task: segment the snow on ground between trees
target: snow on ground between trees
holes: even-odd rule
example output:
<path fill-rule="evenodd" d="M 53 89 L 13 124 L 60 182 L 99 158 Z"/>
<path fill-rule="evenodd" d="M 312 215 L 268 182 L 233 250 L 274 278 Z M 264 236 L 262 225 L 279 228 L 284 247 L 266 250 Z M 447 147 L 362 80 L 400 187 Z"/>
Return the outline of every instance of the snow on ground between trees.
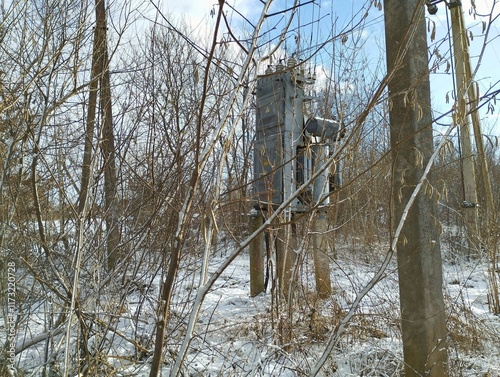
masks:
<path fill-rule="evenodd" d="M 280 344 L 278 333 L 287 306 L 282 302 L 278 308 L 271 292 L 272 278 L 268 285 L 267 292 L 251 298 L 249 294 L 248 252 L 241 253 L 226 270 L 206 297 L 183 370 L 187 376 L 305 376 L 322 353 L 329 336 L 349 309 L 356 295 L 371 278 L 382 260 L 384 252 L 382 247 L 368 246 L 354 251 L 352 245 L 337 245 L 337 258 L 331 262 L 333 296 L 323 301 L 315 296 L 312 258 L 305 256 L 294 291 L 291 319 L 292 324 L 290 344 Z M 486 263 L 480 259 L 471 259 L 454 256 L 445 251 L 444 278 L 448 318 L 451 376 L 500 376 L 500 357 L 498 340 L 500 336 L 500 319 L 488 313 L 486 274 Z M 403 369 L 402 345 L 399 324 L 399 305 L 396 264 L 393 260 L 382 280 L 366 296 L 342 335 L 341 339 L 322 371 L 323 376 L 400 376 Z M 116 332 L 111 331 L 105 336 L 111 346 L 105 362 L 109 363 L 117 376 L 148 376 L 151 354 L 147 352 L 139 353 L 128 339 L 135 339 L 149 349 L 155 325 L 155 302 L 158 296 L 159 276 L 154 277 L 152 289 L 147 289 L 151 276 L 145 274 L 142 282 L 136 282 L 129 290 L 121 318 L 115 323 Z M 198 283 L 200 260 L 191 256 L 181 270 L 175 292 L 165 347 L 163 375 L 167 376 L 185 332 L 190 310 Z M 19 366 L 32 375 L 38 375 L 43 354 L 43 342 L 18 354 Z M 32 311 L 30 331 L 34 334 L 45 332 L 43 305 Z M 230 244 L 220 245 L 209 266 L 209 273 L 215 270 L 232 250 Z M 103 333 L 101 339 L 89 338 L 89 347 L 105 338 Z"/>

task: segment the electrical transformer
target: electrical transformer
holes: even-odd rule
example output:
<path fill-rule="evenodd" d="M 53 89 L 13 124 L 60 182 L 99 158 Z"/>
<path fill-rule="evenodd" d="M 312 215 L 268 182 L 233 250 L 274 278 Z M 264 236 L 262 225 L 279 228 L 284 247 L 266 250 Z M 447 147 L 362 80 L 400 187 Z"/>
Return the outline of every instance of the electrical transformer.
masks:
<path fill-rule="evenodd" d="M 290 203 L 291 212 L 305 212 L 314 205 L 328 205 L 330 190 L 339 185 L 339 172 L 338 165 L 332 173 L 328 168 L 310 184 L 302 187 L 319 168 L 323 167 L 330 155 L 328 141 L 337 141 L 342 135 L 340 124 L 336 121 L 319 118 L 304 119 L 304 101 L 311 100 L 304 95 L 304 86 L 313 82 L 310 78 L 306 78 L 303 71 L 294 68 L 296 61 L 291 59 L 287 68 L 282 65 L 277 66 L 275 71 L 269 69 L 264 76 L 258 78 L 256 90 L 256 132 L 254 144 L 254 177 L 256 196 L 255 209 L 275 208 L 290 198 L 297 189 L 301 188 L 300 194 Z"/>

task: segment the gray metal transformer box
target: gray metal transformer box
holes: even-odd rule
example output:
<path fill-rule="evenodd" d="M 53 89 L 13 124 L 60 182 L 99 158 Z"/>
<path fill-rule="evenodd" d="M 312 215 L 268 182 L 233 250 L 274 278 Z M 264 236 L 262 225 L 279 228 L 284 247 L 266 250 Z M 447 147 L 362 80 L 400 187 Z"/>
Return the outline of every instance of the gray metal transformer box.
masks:
<path fill-rule="evenodd" d="M 282 168 L 284 159 L 283 150 L 283 135 L 285 116 L 284 89 L 282 81 L 280 77 L 273 75 L 273 76 L 259 79 L 257 84 L 256 93 L 257 95 L 256 100 L 257 104 L 256 109 L 256 131 L 254 145 L 254 167 L 255 187 L 260 205 L 273 205 L 282 203 L 283 199 L 283 186 L 282 177 L 283 173 Z"/>
<path fill-rule="evenodd" d="M 337 121 L 313 117 L 305 121 L 304 116 L 304 90 L 305 80 L 302 71 L 290 67 L 286 70 L 280 70 L 258 78 L 256 89 L 256 131 L 254 145 L 254 185 L 256 196 L 254 205 L 255 209 L 275 208 L 288 200 L 300 187 L 301 191 L 291 202 L 287 210 L 294 212 L 305 212 L 315 205 L 324 206 L 329 204 L 330 187 L 334 188 L 331 172 L 325 166 L 329 157 L 329 147 L 325 140 L 339 141 L 343 136 L 340 125 Z M 303 186 L 318 169 L 323 170 L 310 185 Z"/>
<path fill-rule="evenodd" d="M 255 207 L 278 206 L 296 190 L 296 183 L 295 174 L 297 170 L 295 157 L 297 146 L 303 145 L 303 117 L 302 106 L 304 94 L 300 79 L 294 70 L 289 70 L 260 77 L 257 82 L 256 93 L 256 132 L 254 146 L 254 168 L 255 188 L 258 202 Z M 296 199 L 292 204 L 293 211 L 300 203 Z"/>

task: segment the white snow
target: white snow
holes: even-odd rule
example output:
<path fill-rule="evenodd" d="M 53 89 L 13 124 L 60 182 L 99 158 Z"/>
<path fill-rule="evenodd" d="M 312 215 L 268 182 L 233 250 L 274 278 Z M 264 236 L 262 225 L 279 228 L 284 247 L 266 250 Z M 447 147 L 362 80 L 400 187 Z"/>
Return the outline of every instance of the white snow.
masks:
<path fill-rule="evenodd" d="M 292 309 L 292 339 L 286 348 L 280 342 L 278 331 L 280 320 L 286 318 L 287 306 L 283 303 L 278 310 L 268 287 L 268 292 L 249 298 L 249 266 L 248 255 L 245 251 L 237 257 L 206 296 L 183 367 L 186 376 L 306 376 L 325 348 L 329 336 L 349 309 L 357 294 L 376 271 L 384 256 L 384 248 L 372 246 L 356 250 L 348 245 L 338 245 L 337 259 L 331 262 L 331 274 L 334 294 L 329 299 L 319 300 L 314 293 L 314 278 L 311 258 L 306 255 L 299 272 L 299 280 L 294 290 L 295 298 Z M 487 300 L 486 263 L 483 259 L 454 258 L 444 262 L 444 289 L 449 316 L 449 353 L 452 376 L 500 376 L 500 318 L 489 314 Z M 399 303 L 396 266 L 393 260 L 383 278 L 366 296 L 350 322 L 320 375 L 325 376 L 398 376 L 403 368 L 402 346 L 399 325 Z M 105 338 L 106 361 L 118 371 L 118 376 L 148 376 L 152 351 L 137 357 L 137 350 L 129 339 L 135 339 L 145 348 L 151 351 L 153 347 L 159 280 L 156 276 L 150 289 L 139 284 L 127 296 L 119 317 L 113 324 L 117 331 L 88 340 L 91 349 Z M 165 348 L 163 376 L 168 376 L 187 326 L 189 313 L 199 282 L 201 259 L 194 256 L 184 259 L 174 296 Z M 31 376 L 41 375 L 45 352 L 43 342 L 22 352 L 17 358 L 20 366 Z M 28 336 L 34 336 L 46 331 L 46 318 L 43 305 L 38 305 L 36 309 L 32 308 Z M 209 274 L 221 265 L 234 248 L 229 242 L 210 259 Z M 4 319 L 0 319 L 0 329 L 5 332 Z M 145 274 L 145 281 L 149 282 L 152 277 Z M 55 344 L 64 335 L 58 335 Z"/>

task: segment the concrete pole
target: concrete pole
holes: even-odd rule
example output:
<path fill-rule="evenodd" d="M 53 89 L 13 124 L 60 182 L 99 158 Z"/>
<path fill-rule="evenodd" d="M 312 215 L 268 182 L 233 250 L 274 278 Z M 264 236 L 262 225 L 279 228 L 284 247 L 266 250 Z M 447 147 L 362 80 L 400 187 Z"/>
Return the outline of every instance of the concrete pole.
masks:
<path fill-rule="evenodd" d="M 464 200 L 473 203 L 478 203 L 475 170 L 475 165 L 470 132 L 470 119 L 467 114 L 468 90 L 470 83 L 466 78 L 466 67 L 468 60 L 466 53 L 465 29 L 463 27 L 461 5 L 450 5 L 450 9 L 452 22 L 453 46 L 454 52 L 455 77 L 457 90 L 454 119 L 456 126 L 460 127 L 460 137 L 462 157 L 462 169 L 464 185 Z M 469 252 L 476 254 L 479 249 L 478 230 L 478 207 L 463 207 L 463 217 L 467 229 L 469 244 Z"/>
<path fill-rule="evenodd" d="M 262 232 L 252 240 L 249 246 L 250 262 L 250 296 L 253 297 L 265 291 L 264 264 L 264 233 Z M 263 224 L 263 217 L 261 211 L 255 211 L 249 215 L 249 233 L 252 234 Z"/>
<path fill-rule="evenodd" d="M 394 228 L 401 220 L 404 209 L 421 177 L 433 151 L 433 140 L 428 62 L 428 52 L 423 0 L 384 0 L 385 28 L 388 71 L 391 75 L 388 85 L 390 106 L 390 126 L 392 154 L 392 223 Z M 439 224 L 436 217 L 437 209 L 437 199 L 422 192 L 417 195 L 404 223 L 397 247 L 397 254 L 405 376 L 447 377 L 448 373 L 445 310 L 442 288 L 442 264 L 440 246 Z"/>

